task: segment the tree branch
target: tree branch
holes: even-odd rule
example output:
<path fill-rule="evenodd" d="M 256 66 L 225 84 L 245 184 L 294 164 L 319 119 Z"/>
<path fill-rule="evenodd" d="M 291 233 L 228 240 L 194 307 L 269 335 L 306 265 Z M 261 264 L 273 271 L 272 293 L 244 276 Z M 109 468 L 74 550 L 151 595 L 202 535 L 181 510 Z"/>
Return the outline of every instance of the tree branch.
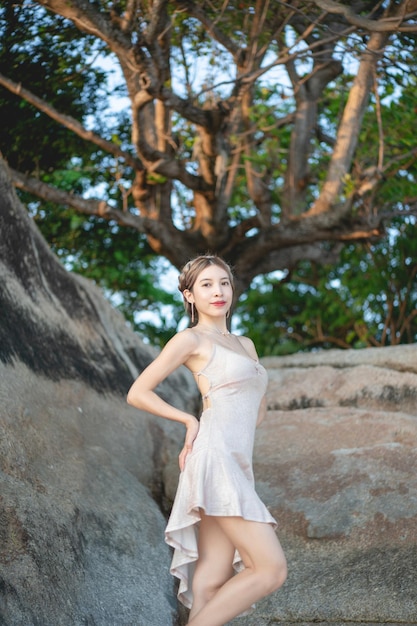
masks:
<path fill-rule="evenodd" d="M 122 15 L 118 16 L 114 11 L 112 14 L 112 21 L 117 23 L 122 32 L 128 35 L 132 32 L 135 22 L 136 15 L 138 8 L 138 4 L 139 0 L 127 0 L 125 9 Z"/>
<path fill-rule="evenodd" d="M 339 258 L 343 245 L 337 243 L 331 248 L 324 246 L 322 242 L 313 242 L 300 245 L 295 245 L 284 248 L 271 250 L 262 256 L 256 259 L 251 258 L 250 250 L 248 249 L 241 251 L 234 264 L 236 276 L 245 276 L 245 282 L 244 289 L 248 288 L 253 278 L 262 274 L 267 274 L 277 270 L 291 270 L 295 268 L 300 261 L 307 260 L 325 265 L 335 265 Z"/>
<path fill-rule="evenodd" d="M 208 15 L 203 11 L 201 7 L 191 0 L 174 0 L 179 10 L 184 11 L 189 15 L 199 21 L 205 28 L 210 35 L 227 50 L 228 50 L 234 59 L 238 59 L 242 52 L 242 48 L 234 43 L 233 40 L 226 36 L 216 25 L 213 21 L 209 19 Z"/>
<path fill-rule="evenodd" d="M 118 145 L 112 142 L 106 140 L 92 131 L 87 130 L 76 120 L 70 116 L 60 113 L 53 107 L 33 94 L 28 90 L 15 83 L 6 77 L 0 74 L 0 84 L 7 88 L 8 90 L 34 105 L 38 109 L 85 140 L 90 142 L 116 157 L 121 158 L 136 171 L 140 171 L 145 169 L 143 162 L 139 159 L 120 149 Z M 171 178 L 176 178 L 192 190 L 207 191 L 209 188 L 200 177 L 190 174 L 177 160 L 168 158 L 166 154 L 155 149 L 151 155 L 148 155 L 151 161 L 146 170 Z"/>
<path fill-rule="evenodd" d="M 92 131 L 88 131 L 76 120 L 70 116 L 58 112 L 55 108 L 20 85 L 0 74 L 0 83 L 11 92 L 25 100 L 57 122 L 72 131 L 83 139 L 92 143 L 115 157 L 122 158 L 127 164 L 136 170 L 143 170 L 143 164 L 139 159 L 120 149 L 118 145 L 112 142 L 106 140 Z"/>
<path fill-rule="evenodd" d="M 330 163 L 326 180 L 319 197 L 310 209 L 305 215 L 315 215 L 326 212 L 332 208 L 332 215 L 327 218 L 337 224 L 350 209 L 348 202 L 338 204 L 339 195 L 342 190 L 344 178 L 350 167 L 357 144 L 359 131 L 368 101 L 373 82 L 373 78 L 376 64 L 381 55 L 388 38 L 388 33 L 372 33 L 369 39 L 368 45 L 362 57 L 357 74 L 350 92 L 338 130 L 336 142 Z"/>
<path fill-rule="evenodd" d="M 167 20 L 166 9 L 168 5 L 168 0 L 154 0 L 150 7 L 151 18 L 145 33 L 146 41 L 151 46 L 162 35 L 166 33 L 170 26 L 170 24 Z"/>
<path fill-rule="evenodd" d="M 157 242 L 162 246 L 164 255 L 175 265 L 181 265 L 195 253 L 196 248 L 204 245 L 195 233 L 179 231 L 172 223 L 165 220 L 160 221 L 152 218 L 133 214 L 127 211 L 122 211 L 101 200 L 95 199 L 86 199 L 48 185 L 35 178 L 30 177 L 8 167 L 12 181 L 15 187 L 32 194 L 44 200 L 75 209 L 78 212 L 86 215 L 99 217 L 109 221 L 114 221 L 124 227 L 132 228 Z"/>
<path fill-rule="evenodd" d="M 149 220 L 133 214 L 116 209 L 104 201 L 96 199 L 85 199 L 81 197 L 49 185 L 37 179 L 23 174 L 13 169 L 9 165 L 10 176 L 16 188 L 23 190 L 36 196 L 44 200 L 58 204 L 71 207 L 77 211 L 86 215 L 101 217 L 108 220 L 114 220 L 121 225 L 131 227 L 140 232 L 146 233 Z"/>
<path fill-rule="evenodd" d="M 131 43 L 130 38 L 125 35 L 125 31 L 120 28 L 115 28 L 109 13 L 103 12 L 97 9 L 98 4 L 85 0 L 57 0 L 36 0 L 37 3 L 43 6 L 47 9 L 72 21 L 76 26 L 81 31 L 94 36 L 106 42 L 113 51 L 127 53 L 131 47 Z"/>
<path fill-rule="evenodd" d="M 351 27 L 340 33 L 334 34 L 309 44 L 305 42 L 306 46 L 303 51 L 297 50 L 291 53 L 290 50 L 295 47 L 292 45 L 281 52 L 274 60 L 254 71 L 243 73 L 239 76 L 238 81 L 224 81 L 215 85 L 215 87 L 227 84 L 227 82 L 249 83 L 253 83 L 272 69 L 280 65 L 285 65 L 296 60 L 300 60 L 309 52 L 313 58 L 316 56 L 322 56 L 322 52 L 321 48 L 325 45 L 335 44 L 341 37 L 346 36 L 351 33 Z M 317 48 L 318 52 L 314 52 Z"/>
<path fill-rule="evenodd" d="M 347 22 L 356 27 L 362 28 L 371 32 L 387 33 L 400 32 L 417 32 L 417 24 L 401 26 L 402 22 L 416 18 L 417 12 L 413 11 L 409 13 L 405 13 L 408 2 L 407 1 L 402 5 L 404 8 L 404 14 L 397 15 L 392 17 L 386 17 L 376 20 L 371 19 L 357 15 L 348 4 L 344 5 L 338 3 L 331 0 L 313 0 L 315 5 L 329 13 L 343 16 Z"/>

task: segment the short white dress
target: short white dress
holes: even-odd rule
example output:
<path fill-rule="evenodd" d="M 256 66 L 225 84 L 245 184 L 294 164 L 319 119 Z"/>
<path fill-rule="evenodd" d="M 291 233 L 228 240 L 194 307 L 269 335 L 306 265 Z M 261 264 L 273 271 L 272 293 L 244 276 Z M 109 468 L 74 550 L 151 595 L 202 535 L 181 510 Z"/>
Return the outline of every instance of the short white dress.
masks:
<path fill-rule="evenodd" d="M 199 431 L 180 477 L 175 499 L 165 533 L 165 541 L 175 549 L 170 572 L 180 580 L 178 598 L 186 607 L 191 608 L 193 600 L 191 584 L 195 564 L 198 558 L 198 528 L 201 508 L 209 516 L 236 516 L 253 521 L 268 523 L 276 527 L 276 522 L 255 491 L 252 460 L 255 431 L 259 407 L 267 385 L 267 372 L 263 366 L 248 355 L 239 354 L 215 342 L 209 363 L 196 376 L 206 376 L 209 383 L 209 391 L 204 395 L 209 406 L 201 415 Z M 237 572 L 244 567 L 239 554 L 236 550 L 233 566 Z"/>

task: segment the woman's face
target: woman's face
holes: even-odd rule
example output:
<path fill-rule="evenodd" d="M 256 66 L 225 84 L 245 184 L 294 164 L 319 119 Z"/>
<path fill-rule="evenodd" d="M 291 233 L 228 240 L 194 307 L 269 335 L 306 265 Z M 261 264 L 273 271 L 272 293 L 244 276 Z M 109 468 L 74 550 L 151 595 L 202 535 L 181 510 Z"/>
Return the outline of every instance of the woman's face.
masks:
<path fill-rule="evenodd" d="M 219 266 L 213 264 L 201 271 L 196 280 L 190 294 L 190 302 L 193 301 L 195 306 L 199 313 L 199 319 L 201 320 L 202 316 L 219 317 L 224 317 L 232 305 L 233 295 L 233 289 L 227 272 Z"/>

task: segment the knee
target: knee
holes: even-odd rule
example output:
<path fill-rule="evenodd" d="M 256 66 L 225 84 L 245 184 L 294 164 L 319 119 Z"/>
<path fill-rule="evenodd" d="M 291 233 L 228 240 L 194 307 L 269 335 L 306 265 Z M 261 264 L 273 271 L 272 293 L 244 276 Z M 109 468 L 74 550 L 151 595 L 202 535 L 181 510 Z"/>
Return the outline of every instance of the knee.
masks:
<path fill-rule="evenodd" d="M 209 600 L 213 597 L 217 590 L 214 586 L 210 585 L 193 585 L 193 593 L 194 603 L 205 605 Z"/>
<path fill-rule="evenodd" d="M 265 596 L 279 589 L 283 585 L 286 580 L 287 576 L 287 564 L 285 558 L 280 559 L 266 567 L 263 574 L 263 582 L 265 590 Z"/>
<path fill-rule="evenodd" d="M 209 576 L 203 576 L 195 575 L 193 581 L 192 587 L 194 599 L 198 599 L 200 603 L 206 604 L 216 593 L 220 588 L 225 581 L 221 581 L 215 580 Z"/>

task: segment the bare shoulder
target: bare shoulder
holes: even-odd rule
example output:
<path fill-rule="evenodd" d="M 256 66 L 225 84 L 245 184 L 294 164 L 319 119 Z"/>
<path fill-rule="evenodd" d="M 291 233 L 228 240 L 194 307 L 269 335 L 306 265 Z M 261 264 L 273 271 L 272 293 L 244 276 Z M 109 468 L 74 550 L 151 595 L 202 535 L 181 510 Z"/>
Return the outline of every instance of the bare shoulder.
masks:
<path fill-rule="evenodd" d="M 237 336 L 237 337 L 245 351 L 254 359 L 257 360 L 258 358 L 257 352 L 254 343 L 249 337 L 243 336 Z"/>
<path fill-rule="evenodd" d="M 191 347 L 192 345 L 192 351 L 189 352 L 189 357 L 184 364 L 194 373 L 201 370 L 207 363 L 211 355 L 213 347 L 213 342 L 210 337 L 196 329 L 192 328 L 183 331 L 186 335 L 186 340 Z"/>
<path fill-rule="evenodd" d="M 186 330 L 175 334 L 165 345 L 158 355 L 145 369 L 138 378 L 142 386 L 145 385 L 148 389 L 153 389 L 176 369 L 182 365 L 188 366 L 188 362 L 198 351 L 198 337 Z"/>
<path fill-rule="evenodd" d="M 199 336 L 191 329 L 186 329 L 175 334 L 166 344 L 163 349 L 163 352 L 176 353 L 181 355 L 186 358 L 194 355 L 198 352 L 199 344 Z"/>

